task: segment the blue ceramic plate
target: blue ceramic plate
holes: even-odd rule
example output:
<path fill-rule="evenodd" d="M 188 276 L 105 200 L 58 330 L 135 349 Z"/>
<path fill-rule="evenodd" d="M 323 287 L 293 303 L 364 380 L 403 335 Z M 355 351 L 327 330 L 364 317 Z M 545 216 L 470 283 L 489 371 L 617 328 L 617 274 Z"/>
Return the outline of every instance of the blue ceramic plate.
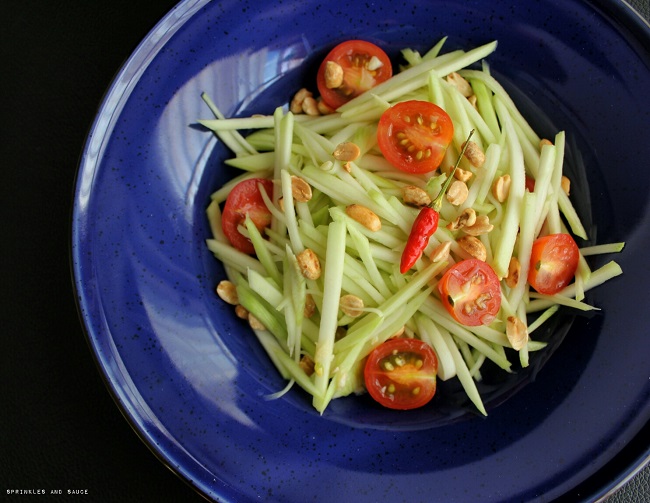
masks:
<path fill-rule="evenodd" d="M 206 496 L 223 501 L 349 501 L 462 501 L 548 501 L 567 494 L 609 463 L 644 428 L 650 416 L 650 324 L 644 311 L 650 304 L 650 270 L 647 259 L 650 242 L 650 144 L 647 140 L 650 121 L 650 29 L 640 18 L 619 2 L 565 0 L 511 1 L 422 1 L 415 5 L 384 0 L 369 3 L 284 1 L 270 2 L 186 0 L 163 19 L 135 51 L 108 91 L 84 150 L 76 187 L 72 242 L 73 267 L 80 308 L 94 352 L 111 390 L 137 431 L 162 460 Z M 491 68 L 542 135 L 566 129 L 572 167 L 585 171 L 590 184 L 576 187 L 583 215 L 596 242 L 627 241 L 625 252 L 616 257 L 626 274 L 589 293 L 589 301 L 603 310 L 591 317 L 560 316 L 551 350 L 535 355 L 533 367 L 485 391 L 489 417 L 477 418 L 447 389 L 444 407 L 401 413 L 380 409 L 363 397 L 338 400 L 320 417 L 298 389 L 273 402 L 264 398 L 283 384 L 246 326 L 213 293 L 224 271 L 204 245 L 209 233 L 205 212 L 210 193 L 233 174 L 220 164 L 228 153 L 212 134 L 195 126 L 197 119 L 211 116 L 199 96 L 205 90 L 228 116 L 270 112 L 303 85 L 312 85 L 316 64 L 335 43 L 353 37 L 375 41 L 394 57 L 402 47 L 425 50 L 448 34 L 447 49 L 471 48 L 497 38 L 500 46 L 489 59 Z M 622 466 L 613 480 L 602 480 L 590 499 L 605 492 L 634 467 Z"/>

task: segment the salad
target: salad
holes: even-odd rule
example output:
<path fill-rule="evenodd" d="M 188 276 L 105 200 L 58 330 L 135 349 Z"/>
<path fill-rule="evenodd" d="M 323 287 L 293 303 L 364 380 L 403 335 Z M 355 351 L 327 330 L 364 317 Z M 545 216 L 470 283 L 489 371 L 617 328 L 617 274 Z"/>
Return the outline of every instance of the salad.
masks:
<path fill-rule="evenodd" d="M 561 130 L 550 140 L 538 137 L 501 84 L 492 76 L 486 59 L 497 47 L 496 41 L 467 51 L 442 52 L 446 37 L 425 53 L 406 48 L 401 53 L 404 63 L 394 71 L 387 53 L 371 42 L 352 40 L 338 45 L 324 58 L 315 80 L 317 93 L 301 88 L 287 106 L 279 106 L 272 115 L 226 119 L 207 94 L 201 95 L 216 118 L 201 120 L 234 154 L 225 163 L 243 172 L 214 192 L 207 211 L 212 233 L 206 246 L 222 262 L 227 278 L 219 282 L 216 293 L 247 321 L 288 386 L 272 395 L 278 397 L 296 385 L 311 395 L 314 408 L 322 413 L 333 398 L 366 392 L 381 405 L 395 409 L 419 408 L 433 400 L 438 382 L 457 378 L 477 410 L 488 415 L 477 387 L 486 360 L 511 373 L 514 359 L 526 368 L 533 353 L 547 344 L 535 339 L 535 331 L 557 313 L 560 306 L 586 311 L 598 308 L 585 302 L 585 292 L 622 273 L 614 260 L 592 271 L 587 256 L 622 251 L 624 243 L 582 246 L 589 239 L 570 198 L 570 180 L 563 174 L 565 135 Z"/>

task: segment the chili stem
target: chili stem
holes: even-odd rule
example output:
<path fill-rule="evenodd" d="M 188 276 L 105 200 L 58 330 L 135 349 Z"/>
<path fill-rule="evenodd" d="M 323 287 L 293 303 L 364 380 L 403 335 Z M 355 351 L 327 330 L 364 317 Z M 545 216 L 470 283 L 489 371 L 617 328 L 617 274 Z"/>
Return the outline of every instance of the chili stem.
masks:
<path fill-rule="evenodd" d="M 470 140 L 474 132 L 472 128 L 467 139 L 463 146 L 456 162 L 442 186 L 437 196 L 434 200 L 430 205 L 435 211 L 439 212 L 442 206 L 442 200 L 448 188 L 451 184 L 453 180 L 455 172 L 458 167 L 467 148 Z"/>

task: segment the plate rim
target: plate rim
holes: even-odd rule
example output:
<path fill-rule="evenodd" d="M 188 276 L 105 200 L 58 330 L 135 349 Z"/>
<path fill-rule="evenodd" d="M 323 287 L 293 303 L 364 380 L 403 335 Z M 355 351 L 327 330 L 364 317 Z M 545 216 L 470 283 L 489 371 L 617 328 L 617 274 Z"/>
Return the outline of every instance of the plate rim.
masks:
<path fill-rule="evenodd" d="M 80 232 L 76 225 L 80 211 L 78 197 L 82 187 L 83 168 L 87 164 L 89 155 L 101 158 L 104 140 L 100 138 L 102 144 L 96 153 L 89 154 L 98 139 L 96 134 L 103 116 L 112 100 L 120 100 L 133 86 L 168 40 L 199 10 L 212 0 L 181 0 L 156 23 L 143 38 L 121 66 L 107 87 L 85 139 L 74 180 L 73 202 L 69 230 L 69 264 L 76 307 L 84 336 L 103 382 L 121 413 L 138 437 L 159 461 L 196 492 L 207 499 L 232 497 L 237 494 L 219 478 L 214 479 L 223 492 L 215 494 L 190 476 L 184 467 L 174 465 L 167 452 L 156 446 L 152 435 L 134 416 L 134 411 L 123 401 L 118 385 L 103 364 L 96 345 L 91 322 L 84 313 L 83 288 L 78 282 L 80 262 L 77 255 L 79 251 L 75 241 Z M 650 40 L 650 23 L 625 0 L 578 0 L 595 8 L 605 9 L 610 19 L 613 13 L 624 18 L 626 28 L 640 41 L 642 36 Z M 592 500 L 601 501 L 618 490 L 650 463 L 650 444 L 619 470 L 616 478 L 605 483 L 584 497 L 584 501 Z M 633 444 L 638 437 L 646 436 L 649 426 L 647 422 L 636 434 L 629 444 Z M 626 448 L 622 448 L 605 466 L 612 465 Z M 582 485 L 598 475 L 602 469 L 597 471 L 584 480 Z M 119 117 L 120 109 L 110 113 L 111 118 Z"/>

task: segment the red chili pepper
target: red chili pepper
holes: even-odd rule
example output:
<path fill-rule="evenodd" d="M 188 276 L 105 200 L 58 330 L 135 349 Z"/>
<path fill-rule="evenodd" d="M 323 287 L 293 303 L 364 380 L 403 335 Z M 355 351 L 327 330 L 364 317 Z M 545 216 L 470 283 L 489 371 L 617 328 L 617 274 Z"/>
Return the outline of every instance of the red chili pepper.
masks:
<path fill-rule="evenodd" d="M 429 205 L 422 208 L 414 221 L 406 246 L 401 257 L 400 270 L 402 274 L 408 271 L 416 262 L 420 257 L 430 238 L 435 232 L 438 226 L 439 216 L 439 212 Z"/>
<path fill-rule="evenodd" d="M 436 199 L 429 205 L 422 208 L 414 221 L 405 247 L 401 257 L 400 270 L 402 274 L 406 273 L 417 261 L 421 256 L 428 243 L 430 238 L 436 231 L 438 227 L 439 218 L 439 214 L 442 204 L 442 199 L 453 179 L 456 168 L 458 167 L 474 131 L 472 129 L 460 153 L 457 161 L 442 187 Z"/>

